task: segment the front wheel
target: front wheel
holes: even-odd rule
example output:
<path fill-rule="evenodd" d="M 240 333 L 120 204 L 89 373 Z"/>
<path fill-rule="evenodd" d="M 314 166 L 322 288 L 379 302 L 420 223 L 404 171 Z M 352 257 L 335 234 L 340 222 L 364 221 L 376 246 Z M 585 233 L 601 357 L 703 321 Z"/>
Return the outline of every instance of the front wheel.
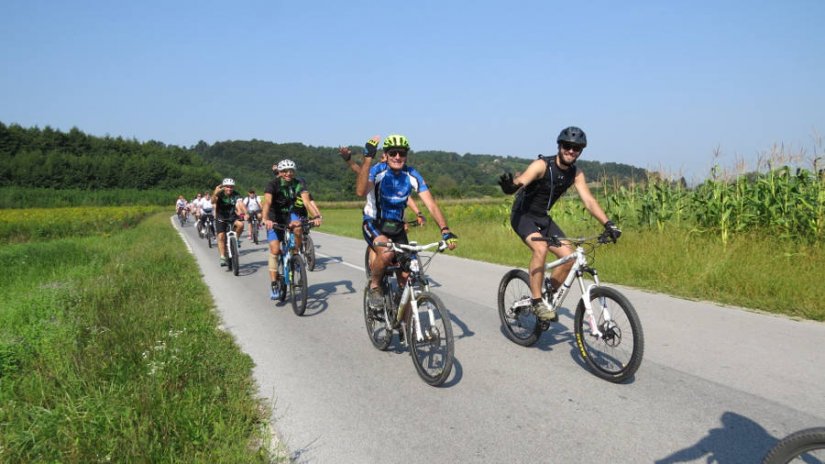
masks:
<path fill-rule="evenodd" d="M 259 244 L 258 233 L 258 223 L 256 220 L 252 220 L 250 224 L 251 232 L 254 245 L 255 244 Z"/>
<path fill-rule="evenodd" d="M 644 341 L 641 323 L 635 309 L 626 297 L 616 290 L 608 287 L 594 287 L 588 292 L 593 312 L 592 319 L 586 315 L 584 300 L 580 300 L 575 315 L 574 327 L 577 345 L 584 360 L 596 376 L 615 383 L 622 382 L 635 374 L 641 363 L 644 349 Z M 600 334 L 593 335 L 592 323 Z"/>
<path fill-rule="evenodd" d="M 417 299 L 420 328 L 420 332 L 416 329 L 411 317 L 408 333 L 408 341 L 413 362 L 420 377 L 429 385 L 438 386 L 444 383 L 450 375 L 454 359 L 454 342 L 449 313 L 442 302 L 436 295 L 426 292 L 422 292 Z"/>
<path fill-rule="evenodd" d="M 513 342 L 522 346 L 532 346 L 540 336 L 542 329 L 537 317 L 531 310 L 531 294 L 528 275 L 524 270 L 514 269 L 505 274 L 500 282 L 498 290 L 498 311 L 505 335 Z"/>
<path fill-rule="evenodd" d="M 206 234 L 207 244 L 208 242 L 208 247 L 211 249 L 213 246 L 214 237 L 214 233 L 211 227 L 207 227 Z"/>
<path fill-rule="evenodd" d="M 231 255 L 231 265 L 234 276 L 239 276 L 239 257 L 237 237 L 230 238 Z"/>
<path fill-rule="evenodd" d="M 799 431 L 789 435 L 780 441 L 771 449 L 763 460 L 763 464 L 785 464 L 793 462 L 825 462 L 825 427 L 817 427 Z"/>
<path fill-rule="evenodd" d="M 308 289 L 307 288 L 307 277 L 306 268 L 301 255 L 293 255 L 290 261 L 291 272 L 290 281 L 290 294 L 293 310 L 297 316 L 301 316 L 305 313 L 307 302 Z"/>
<path fill-rule="evenodd" d="M 314 243 L 311 237 L 307 234 L 304 234 L 303 240 L 304 256 L 306 260 L 307 268 L 310 271 L 314 271 L 316 262 L 315 250 Z"/>

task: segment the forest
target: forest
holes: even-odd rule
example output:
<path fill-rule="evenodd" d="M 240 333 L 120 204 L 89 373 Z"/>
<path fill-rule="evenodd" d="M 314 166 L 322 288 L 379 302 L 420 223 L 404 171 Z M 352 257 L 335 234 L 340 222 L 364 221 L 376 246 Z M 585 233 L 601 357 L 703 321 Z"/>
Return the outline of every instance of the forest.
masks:
<path fill-rule="evenodd" d="M 186 194 L 211 188 L 224 177 L 233 177 L 241 189 L 254 188 L 262 190 L 272 178 L 271 166 L 286 157 L 296 162 L 299 176 L 305 179 L 315 197 L 321 200 L 356 200 L 353 186 L 355 176 L 340 158 L 336 147 L 318 147 L 295 143 L 278 143 L 260 140 L 216 142 L 212 144 L 201 141 L 190 147 L 181 147 L 157 141 L 140 141 L 109 136 L 101 137 L 89 135 L 75 127 L 65 133 L 47 126 L 26 128 L 0 122 L 0 187 L 96 190 L 100 189 L 179 190 Z M 436 151 L 412 151 L 408 162 L 422 173 L 430 186 L 440 197 L 469 198 L 501 195 L 495 180 L 504 171 L 521 171 L 530 163 L 530 158 Z M 644 169 L 622 164 L 582 160 L 579 164 L 591 181 L 608 179 L 614 184 L 629 184 L 646 180 L 648 174 Z M 355 159 L 360 163 L 363 147 L 351 147 L 356 154 Z"/>

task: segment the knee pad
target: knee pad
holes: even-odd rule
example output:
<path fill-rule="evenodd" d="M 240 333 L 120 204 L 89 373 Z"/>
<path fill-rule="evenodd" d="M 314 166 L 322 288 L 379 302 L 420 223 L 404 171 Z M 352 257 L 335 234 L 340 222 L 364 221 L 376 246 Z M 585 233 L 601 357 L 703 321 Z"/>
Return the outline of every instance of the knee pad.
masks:
<path fill-rule="evenodd" d="M 278 261 L 278 257 L 279 255 L 274 254 L 270 252 L 269 254 L 268 261 L 268 270 L 271 272 L 277 272 L 278 267 L 277 265 Z"/>

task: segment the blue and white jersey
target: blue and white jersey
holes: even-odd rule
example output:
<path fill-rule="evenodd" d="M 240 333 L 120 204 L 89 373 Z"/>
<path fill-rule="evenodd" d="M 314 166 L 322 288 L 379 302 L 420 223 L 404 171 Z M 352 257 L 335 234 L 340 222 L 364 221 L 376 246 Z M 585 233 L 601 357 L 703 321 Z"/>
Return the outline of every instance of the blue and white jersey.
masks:
<path fill-rule="evenodd" d="M 374 219 L 403 221 L 404 211 L 407 205 L 407 201 L 412 192 L 426 192 L 428 188 L 421 174 L 413 168 L 405 165 L 400 171 L 395 172 L 385 163 L 379 163 L 371 168 L 369 174 L 369 182 L 374 183 L 374 188 L 367 195 L 367 200 L 364 210 L 364 220 Z"/>

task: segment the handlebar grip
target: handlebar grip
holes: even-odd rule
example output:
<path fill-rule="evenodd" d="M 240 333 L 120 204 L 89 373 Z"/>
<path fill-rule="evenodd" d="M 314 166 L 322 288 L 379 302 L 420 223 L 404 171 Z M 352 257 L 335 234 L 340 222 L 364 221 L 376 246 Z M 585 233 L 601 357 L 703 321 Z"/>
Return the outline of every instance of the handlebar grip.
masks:
<path fill-rule="evenodd" d="M 374 246 L 381 247 L 387 247 L 389 243 L 390 242 L 376 242 L 375 241 Z"/>

